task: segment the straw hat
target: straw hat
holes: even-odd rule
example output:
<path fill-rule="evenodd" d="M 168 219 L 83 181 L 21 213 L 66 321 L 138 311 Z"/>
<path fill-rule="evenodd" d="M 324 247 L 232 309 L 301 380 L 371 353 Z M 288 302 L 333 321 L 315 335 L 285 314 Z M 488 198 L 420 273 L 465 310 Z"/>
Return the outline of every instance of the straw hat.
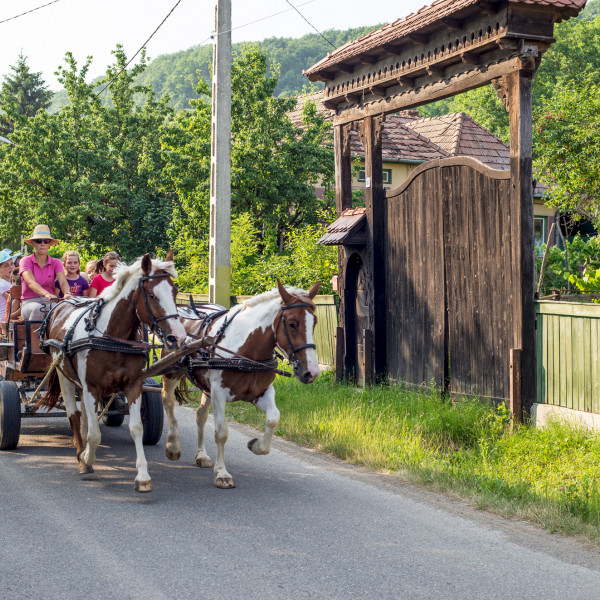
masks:
<path fill-rule="evenodd" d="M 51 240 L 49 245 L 55 245 L 59 243 L 59 240 L 55 239 L 51 236 L 50 230 L 48 226 L 43 224 L 35 226 L 33 234 L 29 239 L 24 241 L 30 245 L 34 245 L 34 240 L 47 239 Z"/>
<path fill-rule="evenodd" d="M 8 248 L 4 248 L 4 249 L 0 251 L 0 265 L 4 264 L 6 262 L 11 259 L 15 259 L 21 256 L 21 252 L 13 253 L 13 251 Z"/>

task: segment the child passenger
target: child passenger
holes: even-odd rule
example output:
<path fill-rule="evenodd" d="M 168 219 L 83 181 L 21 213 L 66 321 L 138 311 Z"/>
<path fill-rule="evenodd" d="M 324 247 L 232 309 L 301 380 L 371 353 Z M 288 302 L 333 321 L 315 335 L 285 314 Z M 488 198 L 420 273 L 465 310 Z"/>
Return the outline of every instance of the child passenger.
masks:
<path fill-rule="evenodd" d="M 86 263 L 85 268 L 85 274 L 88 280 L 90 283 L 95 275 L 95 270 L 98 263 L 98 260 L 91 260 Z"/>
<path fill-rule="evenodd" d="M 80 259 L 79 254 L 75 251 L 68 251 L 63 254 L 62 263 L 65 270 L 66 278 L 72 296 L 89 296 L 89 284 L 85 277 L 80 274 Z M 55 292 L 59 298 L 63 298 L 63 294 L 58 285 L 57 280 L 55 283 Z"/>
<path fill-rule="evenodd" d="M 113 284 L 114 280 L 113 273 L 119 263 L 120 257 L 116 252 L 110 251 L 100 260 L 99 260 L 95 271 L 97 274 L 93 279 L 90 285 L 90 297 L 95 297 L 101 294 L 102 291 Z"/>

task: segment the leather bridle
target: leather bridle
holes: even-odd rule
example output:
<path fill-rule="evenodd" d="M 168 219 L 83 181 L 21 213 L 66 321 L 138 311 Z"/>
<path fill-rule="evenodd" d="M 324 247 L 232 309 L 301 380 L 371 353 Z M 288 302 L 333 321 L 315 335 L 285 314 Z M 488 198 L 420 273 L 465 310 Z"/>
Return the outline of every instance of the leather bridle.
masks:
<path fill-rule="evenodd" d="M 294 308 L 302 308 L 311 309 L 312 305 L 305 302 L 299 302 L 289 305 L 282 305 L 280 308 L 280 315 L 277 324 L 274 328 L 275 343 L 283 352 L 287 354 L 288 359 L 294 370 L 295 374 L 300 363 L 296 357 L 296 353 L 306 349 L 316 349 L 316 345 L 313 343 L 309 343 L 298 346 L 294 346 L 291 340 L 288 330 L 287 321 L 285 317 L 285 311 Z M 289 352 L 287 352 L 277 343 L 277 333 L 282 322 L 283 324 L 283 329 L 289 348 Z"/>
<path fill-rule="evenodd" d="M 146 290 L 143 284 L 144 281 L 167 277 L 171 276 L 167 273 L 158 273 L 158 274 L 143 276 L 139 281 L 139 287 L 141 291 L 146 311 L 151 321 L 150 326 L 151 331 L 154 331 L 159 337 L 163 343 L 165 342 L 164 335 L 158 324 L 161 321 L 173 318 L 179 319 L 179 315 L 177 313 L 165 315 L 166 316 L 156 317 L 152 311 Z M 150 296 L 151 298 L 155 295 L 151 292 Z"/>

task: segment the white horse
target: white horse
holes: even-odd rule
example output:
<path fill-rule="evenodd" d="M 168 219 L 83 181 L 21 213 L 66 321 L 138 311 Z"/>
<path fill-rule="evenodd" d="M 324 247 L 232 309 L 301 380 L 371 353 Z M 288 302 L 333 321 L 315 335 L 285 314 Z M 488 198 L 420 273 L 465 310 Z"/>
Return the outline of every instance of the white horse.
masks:
<path fill-rule="evenodd" d="M 140 323 L 145 323 L 162 338 L 167 348 L 179 348 L 187 335 L 179 319 L 175 302 L 176 290 L 172 279 L 176 274 L 169 252 L 168 261 L 151 260 L 148 254 L 130 266 L 122 265 L 118 267 L 114 284 L 105 289 L 95 301 L 77 302 L 64 301 L 58 304 L 49 315 L 43 343 L 54 358 L 63 357 L 48 383 L 48 391 L 40 403 L 52 407 L 57 403 L 61 392 L 74 436 L 80 474 L 92 473 L 96 457 L 96 453 L 101 437 L 97 416 L 97 409 L 102 400 L 113 393 L 123 391 L 129 404 L 129 427 L 137 452 L 135 490 L 142 492 L 151 491 L 152 487 L 143 447 L 143 428 L 140 410 L 143 381 L 141 377 L 148 350 L 139 341 Z M 81 386 L 81 413 L 76 407 L 76 389 Z"/>
<path fill-rule="evenodd" d="M 320 283 L 315 283 L 308 292 L 294 288 L 284 288 L 278 281 L 278 288 L 247 300 L 228 311 L 215 312 L 215 307 L 199 307 L 197 317 L 191 319 L 189 311 L 180 311 L 185 329 L 191 337 L 213 336 L 216 345 L 213 356 L 218 356 L 217 365 L 225 368 L 206 368 L 206 360 L 198 353 L 182 364 L 188 367 L 163 377 L 163 401 L 169 424 L 166 452 L 168 458 L 178 460 L 181 451 L 177 421 L 174 414 L 176 388 L 185 375 L 204 392 L 197 412 L 198 444 L 195 460 L 197 466 L 209 467 L 213 466 L 204 446 L 204 431 L 211 401 L 213 406 L 217 452 L 214 469 L 215 483 L 218 488 L 235 488 L 232 476 L 227 471 L 224 460 L 224 448 L 229 433 L 224 411 L 226 403 L 241 400 L 250 402 L 267 415 L 264 435 L 247 443 L 249 448 L 255 455 L 269 454 L 273 434 L 279 422 L 280 413 L 275 403 L 275 391 L 273 385 L 276 363 L 273 352 L 277 346 L 287 355 L 294 368 L 294 374 L 303 384 L 311 383 L 319 374 L 319 366 L 312 334 L 316 323 L 314 299 Z M 235 369 L 236 364 L 247 370 Z M 230 368 L 226 364 L 229 359 L 232 364 Z"/>

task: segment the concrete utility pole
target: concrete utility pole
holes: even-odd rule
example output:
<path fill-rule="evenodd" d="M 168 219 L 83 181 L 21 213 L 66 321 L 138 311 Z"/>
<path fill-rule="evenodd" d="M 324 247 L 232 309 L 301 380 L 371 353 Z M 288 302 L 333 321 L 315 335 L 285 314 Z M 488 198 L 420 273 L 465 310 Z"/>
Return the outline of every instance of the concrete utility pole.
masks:
<path fill-rule="evenodd" d="M 209 301 L 230 308 L 230 224 L 231 202 L 231 65 L 232 61 L 231 44 L 231 0 L 216 0 L 215 13 L 215 35 L 213 53 L 212 108 L 211 161 L 210 190 L 210 233 L 209 274 Z"/>

